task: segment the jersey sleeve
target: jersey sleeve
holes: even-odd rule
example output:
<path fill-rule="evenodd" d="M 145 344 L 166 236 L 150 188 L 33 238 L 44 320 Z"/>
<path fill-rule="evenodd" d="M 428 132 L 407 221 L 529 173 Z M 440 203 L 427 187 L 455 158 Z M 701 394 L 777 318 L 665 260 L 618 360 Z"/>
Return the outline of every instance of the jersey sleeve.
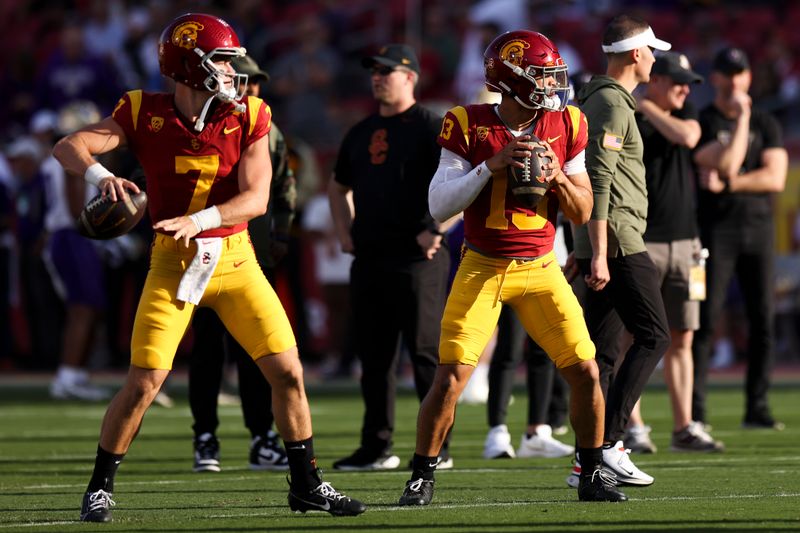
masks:
<path fill-rule="evenodd" d="M 569 105 L 566 109 L 569 118 L 568 127 L 568 131 L 569 139 L 567 143 L 566 157 L 566 161 L 570 161 L 580 154 L 586 148 L 588 141 L 588 123 L 585 115 L 581 110 L 574 106 Z"/>
<path fill-rule="evenodd" d="M 263 137 L 268 134 L 272 126 L 271 107 L 258 97 L 248 96 L 246 100 L 247 116 L 246 120 L 247 134 L 244 138 L 244 146 L 249 146 Z"/>
<path fill-rule="evenodd" d="M 127 138 L 129 143 L 134 143 L 136 138 L 136 133 L 138 129 L 139 116 L 142 104 L 143 94 L 142 90 L 132 90 L 124 94 L 117 103 L 112 113 L 112 117 L 120 126 L 123 130 Z"/>
<path fill-rule="evenodd" d="M 456 106 L 448 111 L 443 119 L 441 129 L 437 141 L 440 146 L 469 161 L 470 144 L 469 146 L 469 120 L 467 110 L 461 106 Z"/>

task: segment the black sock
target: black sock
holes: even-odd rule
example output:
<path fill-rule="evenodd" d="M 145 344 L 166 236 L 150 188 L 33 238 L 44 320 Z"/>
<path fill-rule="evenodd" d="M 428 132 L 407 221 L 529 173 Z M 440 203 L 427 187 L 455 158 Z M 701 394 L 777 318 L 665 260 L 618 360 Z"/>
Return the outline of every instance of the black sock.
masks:
<path fill-rule="evenodd" d="M 301 441 L 284 441 L 286 451 L 289 464 L 291 481 L 291 486 L 301 491 L 307 491 L 316 488 L 321 482 L 317 473 L 316 459 L 314 454 L 313 443 L 313 436 Z"/>
<path fill-rule="evenodd" d="M 412 460 L 412 474 L 411 479 L 417 479 L 421 478 L 425 480 L 433 480 L 435 470 L 438 460 L 438 456 L 428 457 L 419 455 L 415 453 Z"/>
<path fill-rule="evenodd" d="M 114 477 L 119 465 L 125 454 L 113 454 L 104 450 L 98 445 L 96 458 L 93 473 L 87 488 L 87 492 L 95 492 L 102 489 L 108 492 L 113 492 L 114 486 Z"/>
<path fill-rule="evenodd" d="M 581 466 L 581 475 L 590 476 L 598 469 L 602 468 L 602 447 L 592 448 L 579 448 L 577 450 L 578 459 Z"/>

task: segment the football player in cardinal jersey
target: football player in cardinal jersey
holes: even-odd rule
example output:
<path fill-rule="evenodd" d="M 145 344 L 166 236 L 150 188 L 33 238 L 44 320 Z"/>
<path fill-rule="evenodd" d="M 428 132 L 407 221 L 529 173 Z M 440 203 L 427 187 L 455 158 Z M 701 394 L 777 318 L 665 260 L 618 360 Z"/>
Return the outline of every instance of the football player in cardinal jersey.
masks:
<path fill-rule="evenodd" d="M 81 521 L 110 522 L 114 475 L 140 425 L 143 416 L 170 371 L 175 353 L 197 305 L 213 308 L 232 335 L 247 350 L 273 388 L 273 411 L 289 457 L 290 476 L 289 505 L 294 511 L 323 510 L 336 515 L 356 515 L 365 511 L 364 505 L 341 494 L 320 479 L 314 456 L 311 421 L 295 339 L 285 312 L 258 265 L 247 232 L 247 221 L 266 212 L 271 176 L 268 141 L 271 119 L 270 107 L 257 97 L 242 98 L 246 75 L 236 73 L 229 61 L 245 54 L 233 29 L 223 20 L 206 14 L 185 14 L 171 22 L 161 35 L 159 49 L 161 73 L 177 82 L 174 95 L 130 91 L 121 98 L 112 115 L 65 138 L 54 148 L 54 154 L 68 172 L 81 176 L 115 199 L 139 187 L 105 169 L 91 157 L 127 145 L 136 155 L 146 175 L 150 214 L 156 233 L 152 247 L 151 264 L 135 318 L 130 371 L 125 384 L 110 403 L 102 425 L 94 471 L 83 499 Z"/>
<path fill-rule="evenodd" d="M 486 83 L 489 90 L 501 93 L 501 103 L 453 107 L 445 116 L 438 141 L 442 147 L 441 161 L 429 189 L 430 213 L 442 221 L 463 210 L 465 223 L 465 249 L 442 319 L 439 364 L 434 382 L 420 409 L 412 475 L 400 500 L 401 505 L 427 505 L 432 498 L 436 460 L 443 439 L 453 422 L 456 403 L 496 325 L 502 304 L 511 305 L 530 336 L 547 352 L 571 387 L 571 421 L 577 436 L 578 454 L 584 467 L 577 495 L 584 501 L 623 501 L 627 499 L 601 469 L 604 402 L 594 359 L 595 349 L 585 325 L 582 309 L 560 269 L 552 249 L 558 207 L 575 224 L 587 223 L 593 206 L 591 187 L 584 165 L 584 149 L 587 143 L 587 123 L 580 110 L 566 105 L 569 94 L 567 68 L 554 45 L 546 36 L 530 31 L 514 31 L 502 34 L 487 47 L 484 57 Z M 512 158 L 531 157 L 534 134 L 552 161 L 544 167 L 550 169 L 548 191 L 534 208 L 526 208 L 509 189 L 507 167 L 523 165 Z"/>

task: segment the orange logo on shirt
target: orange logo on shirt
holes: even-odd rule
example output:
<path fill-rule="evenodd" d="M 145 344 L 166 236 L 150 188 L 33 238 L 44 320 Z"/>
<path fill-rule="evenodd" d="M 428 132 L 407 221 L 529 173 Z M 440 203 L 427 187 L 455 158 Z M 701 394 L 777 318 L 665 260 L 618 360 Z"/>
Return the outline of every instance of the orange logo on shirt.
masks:
<path fill-rule="evenodd" d="M 196 151 L 200 149 L 200 142 L 196 139 L 191 139 L 191 145 L 192 149 Z"/>
<path fill-rule="evenodd" d="M 489 132 L 489 128 L 487 127 L 481 126 L 477 128 L 477 136 L 480 141 L 484 141 L 488 136 Z"/>
<path fill-rule="evenodd" d="M 387 133 L 386 129 L 379 129 L 373 133 L 369 147 L 369 152 L 371 155 L 371 163 L 375 165 L 381 164 L 385 162 L 389 145 L 387 141 Z"/>
<path fill-rule="evenodd" d="M 163 126 L 164 122 L 164 118 L 162 117 L 151 117 L 150 125 L 153 132 L 158 132 Z"/>
<path fill-rule="evenodd" d="M 176 27 L 172 34 L 171 39 L 172 43 L 176 46 L 182 47 L 191 50 L 196 47 L 196 41 L 198 37 L 198 32 L 204 29 L 203 25 L 194 21 L 188 21 Z"/>

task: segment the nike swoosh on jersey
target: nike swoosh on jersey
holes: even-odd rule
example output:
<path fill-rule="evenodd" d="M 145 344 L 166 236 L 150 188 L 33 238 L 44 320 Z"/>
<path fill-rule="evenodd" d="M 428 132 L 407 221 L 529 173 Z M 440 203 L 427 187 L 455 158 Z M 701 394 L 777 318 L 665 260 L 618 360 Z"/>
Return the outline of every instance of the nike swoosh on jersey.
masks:
<path fill-rule="evenodd" d="M 223 133 L 227 135 L 235 131 L 241 127 L 238 125 L 232 128 L 225 127 L 223 131 Z"/>
<path fill-rule="evenodd" d="M 552 143 L 560 138 L 563 135 L 558 135 L 558 136 L 551 138 L 547 138 L 547 143 Z"/>

